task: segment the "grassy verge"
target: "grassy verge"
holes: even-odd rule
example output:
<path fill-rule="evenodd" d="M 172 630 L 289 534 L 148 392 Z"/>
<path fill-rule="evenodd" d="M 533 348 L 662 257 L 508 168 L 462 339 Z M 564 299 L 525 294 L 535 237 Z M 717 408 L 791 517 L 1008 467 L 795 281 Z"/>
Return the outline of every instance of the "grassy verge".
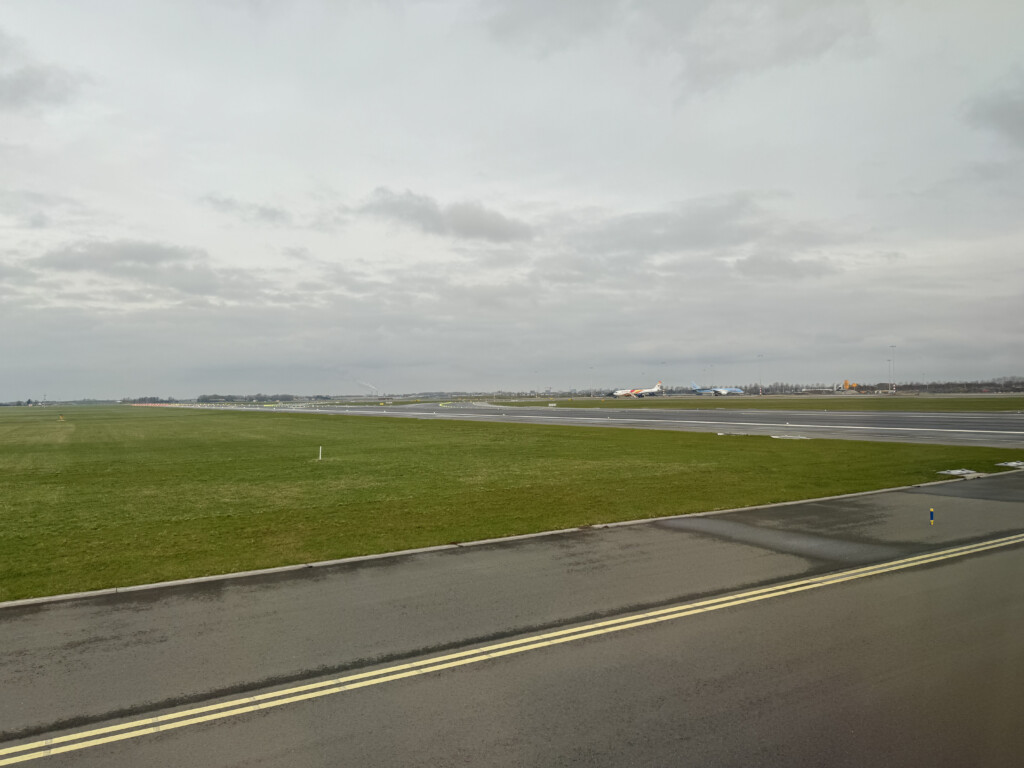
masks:
<path fill-rule="evenodd" d="M 767 438 L 632 430 L 403 420 L 384 418 L 119 407 L 82 407 L 63 410 L 64 422 L 53 409 L 0 408 L 0 600 L 5 600 L 289 564 L 598 523 L 812 497 L 935 480 L 937 470 L 964 466 L 994 472 L 996 462 L 1022 457 L 1003 449 L 832 441 L 780 441 Z"/>
<path fill-rule="evenodd" d="M 492 401 L 503 406 L 536 407 L 555 402 L 561 407 L 592 408 L 683 409 L 781 410 L 920 412 L 1019 412 L 1024 410 L 1024 397 L 1013 395 L 971 396 L 917 396 L 827 395 L 823 396 L 730 396 L 722 397 L 702 396 L 658 397 L 637 399 L 591 398 L 503 401 Z"/>

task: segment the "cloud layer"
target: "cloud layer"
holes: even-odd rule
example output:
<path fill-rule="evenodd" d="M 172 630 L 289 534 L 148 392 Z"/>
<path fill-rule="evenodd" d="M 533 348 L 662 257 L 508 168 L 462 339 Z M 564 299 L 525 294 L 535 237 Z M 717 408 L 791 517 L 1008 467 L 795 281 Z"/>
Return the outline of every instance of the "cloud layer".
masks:
<path fill-rule="evenodd" d="M 455 203 L 442 206 L 430 196 L 414 193 L 408 190 L 401 193 L 396 193 L 386 188 L 379 188 L 374 191 L 370 201 L 362 206 L 361 210 L 401 224 L 413 227 L 424 233 L 495 242 L 504 242 L 529 239 L 532 233 L 530 227 L 524 222 L 506 217 L 499 212 L 488 208 L 478 202 Z"/>
<path fill-rule="evenodd" d="M 87 8 L 41 0 L 8 6 L 0 33 L 0 324 L 0 401 L 36 397 L 193 396 L 207 391 L 357 392 L 367 380 L 382 390 L 604 388 L 653 383 L 743 384 L 763 379 L 814 382 L 885 379 L 892 345 L 899 350 L 901 380 L 1022 375 L 1024 285 L 1017 279 L 1024 236 L 1024 71 L 1014 30 L 1024 27 L 1024 11 L 994 1 L 976 9 L 868 2 L 475 2 L 336 4 L 175 3 L 131 6 L 117 33 Z"/>
<path fill-rule="evenodd" d="M 80 84 L 80 78 L 56 65 L 39 63 L 26 53 L 20 43 L 0 29 L 0 112 L 29 110 L 63 104 L 70 101 L 75 95 Z"/>

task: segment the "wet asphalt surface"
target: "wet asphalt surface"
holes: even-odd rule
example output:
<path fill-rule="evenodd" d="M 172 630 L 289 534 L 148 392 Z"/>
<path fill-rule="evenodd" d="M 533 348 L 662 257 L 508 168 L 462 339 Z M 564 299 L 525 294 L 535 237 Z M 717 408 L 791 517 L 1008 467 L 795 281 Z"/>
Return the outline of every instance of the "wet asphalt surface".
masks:
<path fill-rule="evenodd" d="M 491 421 L 495 422 L 632 428 L 723 433 L 733 435 L 770 435 L 790 438 L 863 440 L 1024 448 L 1024 414 L 1015 412 L 942 413 L 736 410 L 713 407 L 697 410 L 599 409 L 560 407 L 502 407 L 479 403 L 424 404 L 384 406 L 251 408 L 258 411 L 273 410 L 402 418 Z"/>
<path fill-rule="evenodd" d="M 866 765 L 1019 765 L 1024 732 L 1024 546 L 1018 545 L 580 641 L 189 727 L 40 758 L 39 765 Z M 1024 473 L 1016 473 L 844 498 L 611 526 L 190 585 L 168 586 L 74 600 L 0 606 L 0 766 L 8 749 L 49 737 L 440 655 L 632 613 L 701 600 L 1024 532 Z"/>

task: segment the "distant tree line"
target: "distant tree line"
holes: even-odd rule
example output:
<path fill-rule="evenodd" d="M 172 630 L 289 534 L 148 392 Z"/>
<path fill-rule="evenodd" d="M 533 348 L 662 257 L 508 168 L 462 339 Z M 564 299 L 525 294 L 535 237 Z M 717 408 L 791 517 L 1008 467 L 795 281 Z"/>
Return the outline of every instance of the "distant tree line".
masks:
<path fill-rule="evenodd" d="M 264 394 L 260 392 L 256 394 L 202 394 L 196 398 L 196 402 L 292 402 L 296 400 L 329 400 L 335 398 L 325 394 L 315 394 L 309 397 L 291 394 Z"/>
<path fill-rule="evenodd" d="M 897 390 L 913 390 L 922 392 L 949 393 L 1024 392 L 1024 377 L 1010 376 L 1012 377 L 1000 377 L 990 380 L 942 382 L 902 382 L 897 384 Z"/>
<path fill-rule="evenodd" d="M 165 399 L 154 396 L 147 396 L 149 397 L 129 398 L 124 398 L 119 402 L 130 404 L 140 404 L 177 403 L 179 401 L 171 397 Z"/>

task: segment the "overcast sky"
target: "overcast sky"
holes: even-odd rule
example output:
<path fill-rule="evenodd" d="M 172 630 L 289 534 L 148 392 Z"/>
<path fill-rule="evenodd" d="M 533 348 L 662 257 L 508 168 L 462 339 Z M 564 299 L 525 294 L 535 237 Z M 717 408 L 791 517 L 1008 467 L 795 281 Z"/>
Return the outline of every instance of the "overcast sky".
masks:
<path fill-rule="evenodd" d="M 333 393 L 615 387 L 699 383 L 883 381 L 894 352 L 898 381 L 1024 376 L 1024 4 L 1006 0 L 721 0 L 459 0 L 297 1 L 0 0 L 0 400 L 256 392 Z"/>

